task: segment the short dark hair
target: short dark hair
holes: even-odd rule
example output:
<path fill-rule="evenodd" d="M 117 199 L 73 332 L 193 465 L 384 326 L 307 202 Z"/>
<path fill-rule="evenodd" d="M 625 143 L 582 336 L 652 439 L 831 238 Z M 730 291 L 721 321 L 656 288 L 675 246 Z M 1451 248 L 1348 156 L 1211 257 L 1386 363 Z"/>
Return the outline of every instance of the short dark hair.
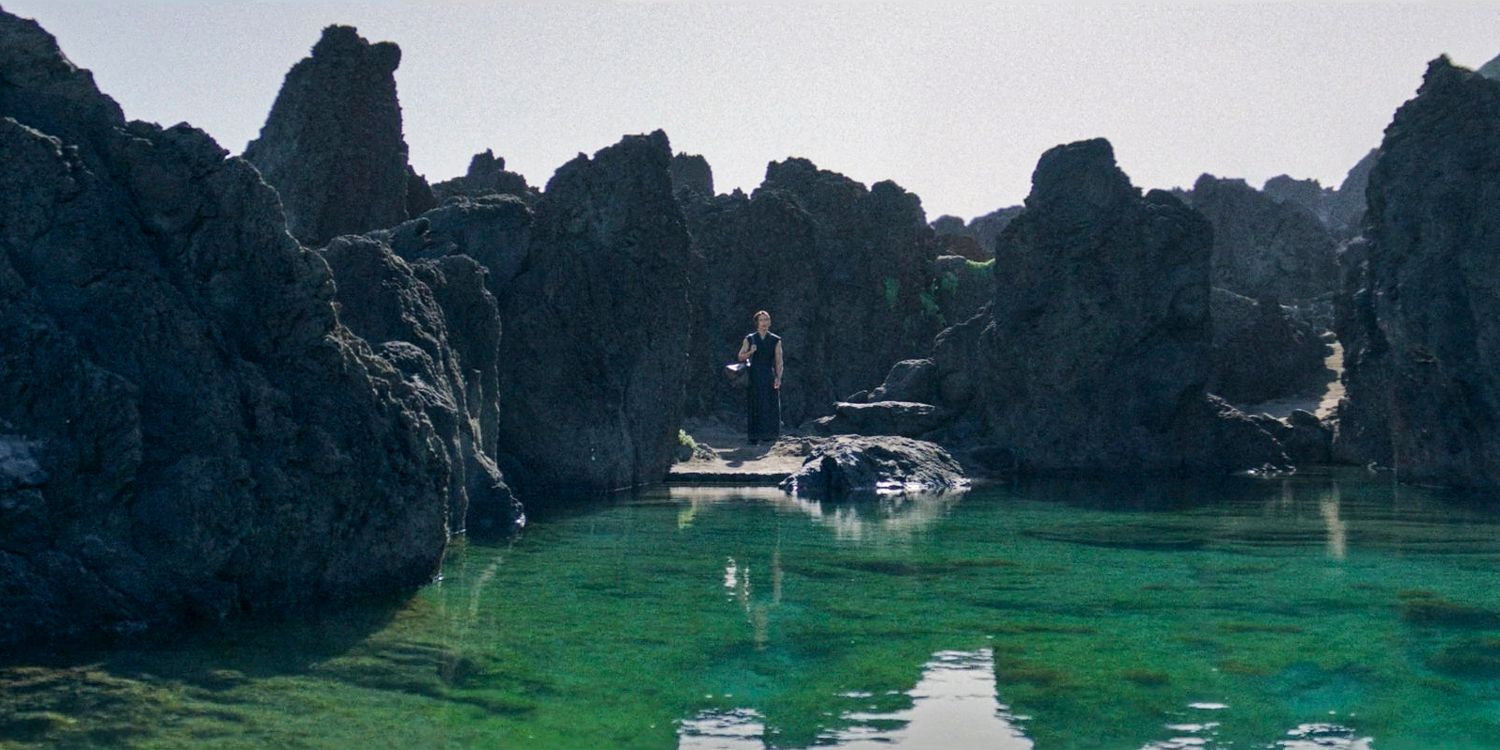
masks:
<path fill-rule="evenodd" d="M 763 316 L 768 319 L 771 317 L 770 313 L 764 310 L 756 312 L 752 317 L 752 321 L 757 321 Z"/>

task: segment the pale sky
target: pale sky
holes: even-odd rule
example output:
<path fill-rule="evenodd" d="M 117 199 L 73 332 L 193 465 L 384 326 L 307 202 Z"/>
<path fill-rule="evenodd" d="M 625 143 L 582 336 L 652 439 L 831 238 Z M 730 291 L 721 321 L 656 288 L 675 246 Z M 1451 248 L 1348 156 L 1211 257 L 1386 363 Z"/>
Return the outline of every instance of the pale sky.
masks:
<path fill-rule="evenodd" d="M 1055 144 L 1096 136 L 1110 138 L 1122 166 L 1139 187 L 1189 186 L 1201 172 L 1245 178 L 1254 185 L 1282 172 L 1335 185 L 1367 150 L 1378 144 L 1395 108 L 1414 94 L 1427 61 L 1445 51 L 1458 64 L 1476 68 L 1500 52 L 1500 8 L 1493 4 L 1047 4 L 789 4 L 706 2 L 558 3 L 247 2 L 0 0 L 5 10 L 41 21 L 74 62 L 93 71 L 101 88 L 120 102 L 128 117 L 170 125 L 184 120 L 204 129 L 235 154 L 257 135 L 288 67 L 307 54 L 327 23 L 353 24 L 367 39 L 396 41 L 404 51 L 397 78 L 411 163 L 432 182 L 463 173 L 472 154 L 489 147 L 538 186 L 571 157 L 615 143 L 622 134 L 666 130 L 676 151 L 706 155 L 720 192 L 759 185 L 767 162 L 797 155 L 868 184 L 889 178 L 921 196 L 930 219 L 948 212 L 968 218 L 1024 199 L 1038 155 Z"/>

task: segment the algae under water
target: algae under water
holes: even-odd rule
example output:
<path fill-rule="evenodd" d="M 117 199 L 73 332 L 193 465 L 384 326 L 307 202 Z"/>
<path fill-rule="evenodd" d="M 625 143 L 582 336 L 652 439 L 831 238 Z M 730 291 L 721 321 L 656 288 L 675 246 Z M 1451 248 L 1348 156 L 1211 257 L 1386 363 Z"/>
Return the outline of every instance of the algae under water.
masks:
<path fill-rule="evenodd" d="M 814 746 L 952 748 L 1500 748 L 1500 512 L 1493 500 L 1400 486 L 1359 473 L 1217 482 L 1030 482 L 955 495 L 834 504 L 798 501 L 773 490 L 668 488 L 535 521 L 507 542 L 462 541 L 447 555 L 441 580 L 400 601 L 299 620 L 259 620 L 133 649 L 13 657 L 0 666 L 0 747 L 189 747 L 786 748 Z"/>

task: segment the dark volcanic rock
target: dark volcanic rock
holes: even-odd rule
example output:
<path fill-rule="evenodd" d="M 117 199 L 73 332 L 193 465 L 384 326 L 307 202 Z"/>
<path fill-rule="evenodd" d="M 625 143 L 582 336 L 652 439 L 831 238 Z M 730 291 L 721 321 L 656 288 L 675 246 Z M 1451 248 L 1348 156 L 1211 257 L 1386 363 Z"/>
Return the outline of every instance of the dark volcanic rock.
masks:
<path fill-rule="evenodd" d="M 520 516 L 520 508 L 502 479 L 495 462 L 499 411 L 498 392 L 500 322 L 495 300 L 484 285 L 485 270 L 469 256 L 456 255 L 408 265 L 381 242 L 358 236 L 336 237 L 322 252 L 333 274 L 340 320 L 400 372 L 432 425 L 451 470 L 448 479 L 449 518 L 455 532 L 472 516 L 486 525 L 503 524 Z"/>
<path fill-rule="evenodd" d="M 704 257 L 705 272 L 701 302 L 704 346 L 691 395 L 695 413 L 728 412 L 742 415 L 745 395 L 726 386 L 719 364 L 732 360 L 742 337 L 752 330 L 751 315 L 762 308 L 773 315 L 773 330 L 783 337 L 786 373 L 781 399 L 783 420 L 791 425 L 827 413 L 840 396 L 877 385 L 895 362 L 924 354 L 943 322 L 934 289 L 935 243 L 918 198 L 888 181 L 869 187 L 796 158 L 769 164 L 765 181 L 751 198 L 739 193 L 683 201 L 695 242 Z"/>
<path fill-rule="evenodd" d="M 704 156 L 678 153 L 672 157 L 670 172 L 675 192 L 688 191 L 709 198 L 715 196 L 712 170 Z"/>
<path fill-rule="evenodd" d="M 976 262 L 967 258 L 946 255 L 936 258 L 933 266 L 934 278 L 934 289 L 933 296 L 944 321 L 954 323 L 966 320 L 979 312 L 981 308 L 992 300 L 994 295 L 994 260 Z"/>
<path fill-rule="evenodd" d="M 558 170 L 538 202 L 527 257 L 500 297 L 502 317 L 500 451 L 518 461 L 519 476 L 508 475 L 528 501 L 541 490 L 603 492 L 662 479 L 673 458 L 683 407 L 691 338 L 690 298 L 699 264 L 679 206 L 673 196 L 669 170 L 671 154 L 666 135 L 660 132 L 628 137 L 589 158 L 581 155 Z"/>
<path fill-rule="evenodd" d="M 1475 71 L 1483 76 L 1492 80 L 1500 80 L 1500 56 L 1496 56 Z"/>
<path fill-rule="evenodd" d="M 953 413 L 930 404 L 891 400 L 879 400 L 865 403 L 839 402 L 835 408 L 835 414 L 820 418 L 814 422 L 815 430 L 821 434 L 893 435 L 909 437 L 920 437 L 941 427 L 951 420 Z"/>
<path fill-rule="evenodd" d="M 419 217 L 389 229 L 372 232 L 369 236 L 390 246 L 396 254 L 409 261 L 438 258 L 454 255 L 467 255 L 486 267 L 485 284 L 498 300 L 505 299 L 512 279 L 519 273 L 530 247 L 535 214 L 520 198 L 509 195 L 488 195 L 473 199 L 459 195 Z"/>
<path fill-rule="evenodd" d="M 791 494 L 820 497 L 836 497 L 854 494 L 891 493 L 938 493 L 966 488 L 968 483 L 961 466 L 941 447 L 932 443 L 900 437 L 836 437 L 816 444 L 801 469 L 782 482 L 781 488 Z"/>
<path fill-rule="evenodd" d="M 288 73 L 259 137 L 248 145 L 243 155 L 279 193 L 291 233 L 303 242 L 318 247 L 336 235 L 360 233 L 397 224 L 408 217 L 408 188 L 410 176 L 394 73 L 400 61 L 400 49 L 391 42 L 370 43 L 349 26 L 327 26 L 310 55 L 294 65 Z M 426 196 L 414 196 L 413 208 L 420 208 Z"/>
<path fill-rule="evenodd" d="M 1313 327 L 1295 318 L 1273 300 L 1256 301 L 1216 287 L 1212 290 L 1211 309 L 1213 320 L 1213 374 L 1209 386 L 1210 391 L 1234 403 L 1249 404 L 1294 395 L 1332 376 L 1324 365 L 1328 348 Z"/>
<path fill-rule="evenodd" d="M 1082 470 L 1216 471 L 1247 467 L 1284 459 L 1273 440 L 1241 414 L 1203 390 L 1211 374 L 1209 251 L 1212 229 L 1204 218 L 1167 193 L 1153 190 L 1143 197 L 1116 165 L 1109 142 L 1098 139 L 1051 148 L 1039 161 L 1025 210 L 1000 236 L 996 262 L 1007 270 L 996 278 L 996 297 L 989 311 L 944 332 L 935 343 L 933 355 L 942 405 L 966 409 L 992 443 L 1029 471 Z"/>
<path fill-rule="evenodd" d="M 1347 174 L 1338 189 L 1322 187 L 1317 180 L 1298 180 L 1285 175 L 1274 177 L 1266 182 L 1263 189 L 1264 194 L 1278 202 L 1298 205 L 1315 215 L 1336 238 L 1347 239 L 1357 234 L 1365 208 L 1365 188 L 1376 157 L 1376 150 L 1370 150 Z"/>
<path fill-rule="evenodd" d="M 958 217 L 948 215 L 940 216 L 932 222 L 931 226 L 939 236 L 970 238 L 977 244 L 981 255 L 972 256 L 964 252 L 955 252 L 955 247 L 947 246 L 944 250 L 945 254 L 958 254 L 976 260 L 985 260 L 995 256 L 996 241 L 1010 221 L 1021 213 L 1023 206 L 1008 206 L 971 220 L 966 224 Z"/>
<path fill-rule="evenodd" d="M 1400 107 L 1388 128 L 1367 191 L 1369 210 L 1365 223 L 1368 244 L 1350 253 L 1346 295 L 1340 306 L 1339 333 L 1345 344 L 1345 403 L 1341 405 L 1337 451 L 1344 457 L 1392 465 L 1401 479 L 1483 487 L 1500 486 L 1500 210 L 1500 83 L 1453 65 L 1443 56 L 1430 63 L 1417 96 Z"/>
<path fill-rule="evenodd" d="M 891 369 L 882 385 L 870 392 L 870 401 L 892 400 L 931 403 L 936 399 L 936 367 L 932 359 L 912 359 L 898 362 Z"/>
<path fill-rule="evenodd" d="M 1333 292 L 1338 286 L 1335 241 L 1316 216 L 1295 203 L 1280 203 L 1237 179 L 1221 179 L 1203 174 L 1195 184 L 1191 196 L 1191 204 L 1209 220 L 1213 227 L 1212 280 L 1214 285 L 1251 298 L 1273 297 L 1286 302 L 1309 299 Z"/>
<path fill-rule="evenodd" d="M 534 204 L 538 195 L 537 191 L 529 186 L 523 176 L 505 169 L 505 160 L 494 155 L 491 149 L 474 155 L 465 175 L 432 185 L 432 192 L 436 202 L 442 203 L 456 196 L 478 197 L 492 194 L 517 196 L 528 204 Z"/>
<path fill-rule="evenodd" d="M 447 539 L 449 465 L 417 393 L 395 368 L 337 320 L 329 265 L 290 237 L 277 195 L 247 162 L 232 158 L 200 130 L 125 121 L 116 103 L 96 90 L 88 73 L 73 66 L 34 22 L 0 12 L 0 270 L 0 521 L 0 647 L 43 638 L 61 641 L 301 604 L 330 602 L 427 582 L 436 571 Z"/>

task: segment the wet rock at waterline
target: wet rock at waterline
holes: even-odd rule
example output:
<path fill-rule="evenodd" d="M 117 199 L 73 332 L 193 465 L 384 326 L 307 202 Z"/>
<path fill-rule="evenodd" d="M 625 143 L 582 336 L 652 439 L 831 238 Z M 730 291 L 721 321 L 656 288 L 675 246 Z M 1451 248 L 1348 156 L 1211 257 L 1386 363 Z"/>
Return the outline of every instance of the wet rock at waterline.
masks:
<path fill-rule="evenodd" d="M 394 75 L 402 57 L 398 46 L 390 42 L 370 43 L 349 26 L 329 25 L 308 56 L 291 67 L 258 138 L 250 142 L 243 155 L 280 196 L 289 231 L 301 242 L 318 247 L 333 237 L 392 226 L 408 218 L 408 187 L 417 189 L 411 209 L 423 208 L 432 201 L 411 178 Z"/>
<path fill-rule="evenodd" d="M 247 162 L 235 159 L 199 129 L 126 121 L 119 109 L 37 24 L 0 11 L 0 200 L 0 442 L 7 457 L 0 487 L 0 646 L 137 633 L 194 620 L 215 621 L 239 613 L 337 601 L 424 584 L 435 573 L 448 537 L 448 489 L 452 470 L 417 393 L 397 369 L 337 319 L 329 264 L 291 238 L 276 193 Z"/>
<path fill-rule="evenodd" d="M 1442 56 L 1430 63 L 1417 96 L 1401 106 L 1387 130 L 1367 188 L 1366 241 L 1347 251 L 1345 290 L 1339 306 L 1339 335 L 1345 343 L 1345 401 L 1341 404 L 1336 453 L 1347 460 L 1372 461 L 1395 468 L 1401 479 L 1480 487 L 1500 487 L 1500 212 L 1495 209 L 1500 190 L 1500 83 L 1458 67 Z"/>
<path fill-rule="evenodd" d="M 835 497 L 864 494 L 905 493 L 934 493 L 965 489 L 968 484 L 961 466 L 945 449 L 933 443 L 901 437 L 840 436 L 817 442 L 799 470 L 781 483 L 781 488 L 791 494 L 820 497 Z"/>

